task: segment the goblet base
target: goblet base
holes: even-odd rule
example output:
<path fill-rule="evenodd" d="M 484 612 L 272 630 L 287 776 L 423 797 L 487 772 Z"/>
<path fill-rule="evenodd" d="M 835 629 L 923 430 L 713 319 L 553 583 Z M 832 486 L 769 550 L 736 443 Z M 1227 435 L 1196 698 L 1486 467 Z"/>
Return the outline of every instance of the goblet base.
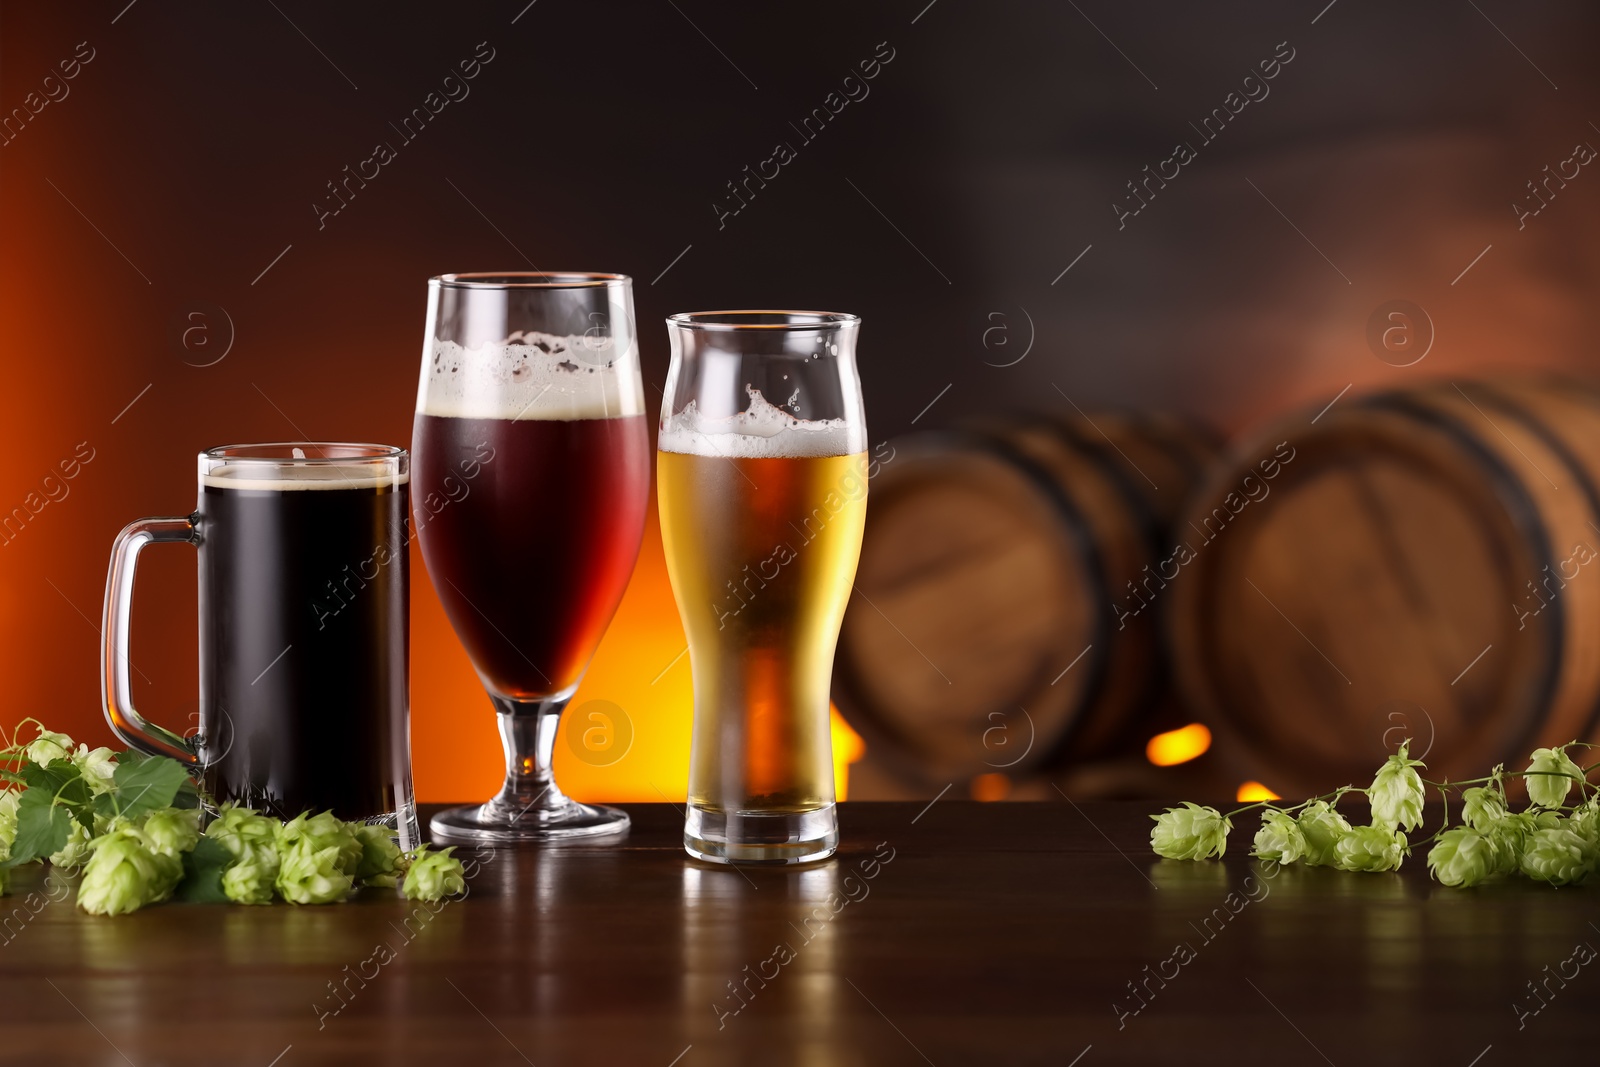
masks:
<path fill-rule="evenodd" d="M 432 836 L 437 842 L 483 842 L 498 844 L 534 843 L 622 833 L 629 828 L 630 818 L 624 811 L 609 807 L 583 804 L 563 797 L 563 803 L 548 807 L 535 805 L 519 810 L 496 799 L 484 804 L 452 808 L 435 814 L 430 821 Z"/>

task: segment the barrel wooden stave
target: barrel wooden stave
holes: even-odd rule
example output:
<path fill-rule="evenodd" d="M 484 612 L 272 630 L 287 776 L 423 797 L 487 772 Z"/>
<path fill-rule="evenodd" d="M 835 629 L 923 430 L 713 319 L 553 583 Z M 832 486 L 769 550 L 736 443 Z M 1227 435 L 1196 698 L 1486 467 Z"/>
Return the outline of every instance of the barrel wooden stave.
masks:
<path fill-rule="evenodd" d="M 1463 778 L 1524 757 L 1533 744 L 1570 740 L 1591 722 L 1600 688 L 1600 566 L 1589 584 L 1570 583 L 1551 611 L 1520 619 L 1512 609 L 1517 592 L 1598 516 L 1579 486 L 1600 470 L 1573 456 L 1600 459 L 1600 444 L 1563 392 L 1546 384 L 1431 386 L 1347 403 L 1311 424 L 1308 415 L 1286 420 L 1242 449 L 1198 497 L 1190 516 L 1205 514 L 1266 448 L 1287 440 L 1298 453 L 1260 504 L 1252 504 L 1202 549 L 1176 588 L 1168 639 L 1182 694 L 1246 774 L 1286 793 L 1312 792 L 1365 777 L 1404 735 L 1436 774 Z"/>
<path fill-rule="evenodd" d="M 918 435 L 896 442 L 896 458 L 874 482 L 857 588 L 842 631 L 835 671 L 834 701 L 867 742 L 868 760 L 906 782 L 929 786 L 996 771 L 1018 778 L 1074 759 L 1124 750 L 1164 688 L 1158 625 L 1153 612 L 1119 622 L 1113 605 L 1149 564 L 1192 480 L 1211 455 L 1205 438 L 1176 422 L 1113 416 L 1081 417 L 1017 416 L 976 422 L 957 432 Z M 987 571 L 970 557 L 986 552 L 1016 554 L 1010 563 Z"/>

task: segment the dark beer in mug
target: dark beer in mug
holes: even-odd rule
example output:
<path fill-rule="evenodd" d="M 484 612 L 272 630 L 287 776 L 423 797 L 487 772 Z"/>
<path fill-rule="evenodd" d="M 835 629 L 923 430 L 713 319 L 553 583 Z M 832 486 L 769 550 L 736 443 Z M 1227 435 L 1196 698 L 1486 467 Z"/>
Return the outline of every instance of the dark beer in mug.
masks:
<path fill-rule="evenodd" d="M 387 824 L 405 840 L 416 839 L 409 755 L 407 506 L 409 497 L 409 458 L 404 450 L 381 446 L 307 443 L 216 448 L 200 456 L 200 505 L 191 517 L 135 522 L 119 538 L 108 586 L 107 713 L 116 732 L 135 747 L 190 762 L 216 801 L 243 804 L 288 820 L 304 811 L 330 810 L 341 819 Z M 133 559 L 141 545 L 156 540 L 185 540 L 199 547 L 200 731 L 192 738 L 179 737 L 138 717 L 117 676 L 126 674 L 126 590 L 131 592 Z"/>
<path fill-rule="evenodd" d="M 361 820 L 393 809 L 395 756 L 406 749 L 408 591 L 405 532 L 408 485 L 358 476 L 290 478 L 261 488 L 224 470 L 205 479 L 200 501 L 202 634 L 202 716 L 217 725 L 203 749 L 206 786 L 220 800 L 236 800 L 289 819 L 304 810 L 331 810 L 342 819 Z"/>

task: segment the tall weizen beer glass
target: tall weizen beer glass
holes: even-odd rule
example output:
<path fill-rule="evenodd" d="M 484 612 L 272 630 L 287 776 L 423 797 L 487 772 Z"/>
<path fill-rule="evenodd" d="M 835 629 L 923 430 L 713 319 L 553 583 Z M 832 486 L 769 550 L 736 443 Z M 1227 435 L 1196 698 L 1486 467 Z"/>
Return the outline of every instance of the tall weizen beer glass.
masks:
<path fill-rule="evenodd" d="M 829 722 L 829 688 L 836 641 L 856 570 L 866 506 L 866 433 L 854 352 L 859 319 L 847 314 L 773 311 L 733 311 L 674 315 L 668 319 L 672 351 L 658 438 L 658 494 L 667 567 L 689 644 L 695 707 L 684 843 L 689 854 L 713 862 L 795 864 L 829 857 L 838 845 Z"/>
<path fill-rule="evenodd" d="M 641 543 L 648 493 L 650 459 L 629 278 L 617 274 L 453 274 L 432 279 L 413 444 L 414 518 L 424 560 L 443 607 L 497 710 L 507 770 L 502 791 L 487 803 L 440 812 L 430 822 L 436 837 L 512 842 L 619 832 L 629 825 L 625 812 L 571 801 L 554 783 L 551 764 L 558 723 L 623 595 Z"/>

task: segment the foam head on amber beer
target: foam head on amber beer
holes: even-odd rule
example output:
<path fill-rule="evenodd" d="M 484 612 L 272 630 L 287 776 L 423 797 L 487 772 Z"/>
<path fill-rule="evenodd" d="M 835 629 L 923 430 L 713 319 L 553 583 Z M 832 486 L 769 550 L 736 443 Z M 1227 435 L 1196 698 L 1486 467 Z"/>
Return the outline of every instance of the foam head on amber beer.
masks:
<path fill-rule="evenodd" d="M 639 377 L 628 372 L 638 357 L 630 342 L 624 349 L 612 336 L 558 336 L 530 331 L 516 333 L 508 341 L 467 348 L 451 340 L 433 342 L 431 357 L 424 366 L 419 391 L 418 412 L 441 417 L 519 420 L 567 420 L 620 418 L 644 413 L 644 401 Z"/>

